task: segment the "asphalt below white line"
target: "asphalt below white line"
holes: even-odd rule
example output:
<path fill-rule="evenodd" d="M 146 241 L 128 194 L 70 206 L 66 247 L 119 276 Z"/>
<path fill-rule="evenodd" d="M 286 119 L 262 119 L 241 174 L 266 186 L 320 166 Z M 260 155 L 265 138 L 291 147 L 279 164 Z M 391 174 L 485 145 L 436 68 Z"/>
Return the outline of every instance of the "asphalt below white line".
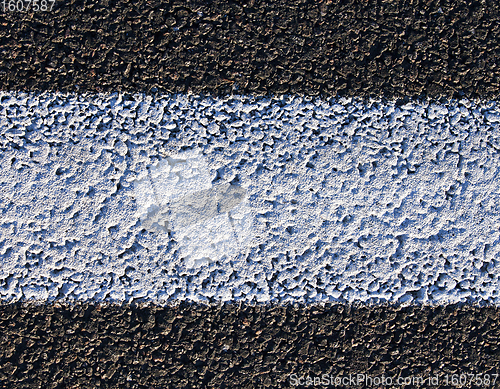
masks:
<path fill-rule="evenodd" d="M 240 96 L 221 98 L 182 96 L 65 95 L 53 93 L 40 94 L 0 93 L 0 159 L 0 298 L 5 302 L 32 299 L 43 302 L 57 300 L 128 301 L 139 299 L 164 304 L 186 300 L 201 302 L 227 301 L 262 302 L 340 302 L 441 304 L 478 301 L 499 305 L 500 195 L 500 111 L 497 102 L 450 101 L 446 103 L 313 99 L 294 97 L 256 98 Z M 145 212 L 153 211 L 137 190 L 144 178 L 168 160 L 181 184 L 194 177 L 193 190 L 171 189 L 174 182 L 161 172 L 148 184 L 170 200 L 154 206 L 169 209 L 172 193 L 181 199 L 194 193 L 214 193 L 213 198 L 203 197 L 204 211 L 211 211 L 189 227 L 145 229 Z M 220 205 L 220 192 L 229 184 L 245 195 L 242 204 Z M 246 221 L 238 236 L 231 215 L 234 206 L 242 211 L 236 219 Z M 196 240 L 196 246 L 183 245 L 183 240 Z M 181 202 L 174 209 L 187 206 Z"/>

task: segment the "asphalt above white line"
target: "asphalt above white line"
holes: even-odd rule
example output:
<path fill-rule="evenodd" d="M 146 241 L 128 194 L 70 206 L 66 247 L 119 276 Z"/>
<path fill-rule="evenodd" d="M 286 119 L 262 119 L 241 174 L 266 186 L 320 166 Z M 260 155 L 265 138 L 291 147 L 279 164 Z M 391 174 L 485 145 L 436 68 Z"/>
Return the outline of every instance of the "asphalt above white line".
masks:
<path fill-rule="evenodd" d="M 158 96 L 106 94 L 33 94 L 0 92 L 0 145 L 2 169 L 0 173 L 0 298 L 5 302 L 32 299 L 42 302 L 57 300 L 130 302 L 137 299 L 165 304 L 188 300 L 209 303 L 219 301 L 316 303 L 320 302 L 438 304 L 476 301 L 499 305 L 500 195 L 499 165 L 500 111 L 497 102 L 451 101 L 445 102 L 326 99 L 283 96 L 270 98 L 238 96 L 216 98 L 187 95 Z"/>

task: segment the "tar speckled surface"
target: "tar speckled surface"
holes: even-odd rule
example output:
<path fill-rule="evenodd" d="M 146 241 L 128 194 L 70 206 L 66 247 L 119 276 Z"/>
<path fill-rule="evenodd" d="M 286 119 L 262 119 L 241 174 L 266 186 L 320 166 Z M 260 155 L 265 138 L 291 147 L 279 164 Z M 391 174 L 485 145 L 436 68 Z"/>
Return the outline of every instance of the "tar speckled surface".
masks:
<path fill-rule="evenodd" d="M 2 345 L 0 349 L 0 385 L 10 388 L 182 388 L 195 387 L 226 388 L 291 388 L 290 376 L 320 376 L 324 374 L 340 377 L 361 373 L 375 377 L 418 377 L 440 376 L 442 388 L 446 374 L 477 374 L 498 374 L 500 361 L 498 342 L 500 334 L 500 313 L 498 308 L 459 307 L 417 308 L 325 306 L 293 307 L 233 305 L 213 306 L 182 305 L 169 308 L 85 305 L 72 306 L 46 306 L 12 305 L 0 307 L 0 329 Z"/>
<path fill-rule="evenodd" d="M 498 98 L 500 85 L 499 4 L 496 0 L 470 1 L 317 1 L 294 0 L 237 2 L 217 1 L 74 1 L 56 2 L 52 12 L 7 12 L 0 15 L 0 57 L 0 88 L 4 90 L 20 89 L 39 90 L 149 91 L 157 89 L 165 92 L 262 93 L 291 93 L 362 96 L 383 94 L 387 97 L 420 96 L 436 97 L 440 96 Z"/>

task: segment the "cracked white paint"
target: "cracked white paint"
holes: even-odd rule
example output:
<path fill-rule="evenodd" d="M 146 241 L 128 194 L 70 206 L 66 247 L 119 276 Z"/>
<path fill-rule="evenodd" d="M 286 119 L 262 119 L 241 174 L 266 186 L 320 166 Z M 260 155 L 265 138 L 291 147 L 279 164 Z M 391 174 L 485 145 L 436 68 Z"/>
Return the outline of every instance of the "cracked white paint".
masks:
<path fill-rule="evenodd" d="M 166 241 L 170 239 L 168 232 L 172 233 L 174 239 L 179 242 L 182 257 L 188 268 L 195 268 L 213 262 L 232 259 L 250 243 L 253 235 L 252 226 L 253 220 L 244 189 L 230 184 L 224 184 L 213 187 L 208 166 L 200 151 L 195 149 L 170 156 L 153 166 L 149 167 L 146 177 L 134 182 L 134 191 L 138 206 L 138 214 L 147 230 L 159 233 L 158 239 Z"/>

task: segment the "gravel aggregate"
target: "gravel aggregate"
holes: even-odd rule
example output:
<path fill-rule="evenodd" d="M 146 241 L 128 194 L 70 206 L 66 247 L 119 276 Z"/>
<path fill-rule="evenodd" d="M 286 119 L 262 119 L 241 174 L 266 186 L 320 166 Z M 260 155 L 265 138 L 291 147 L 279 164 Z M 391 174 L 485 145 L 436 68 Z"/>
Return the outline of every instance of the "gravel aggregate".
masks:
<path fill-rule="evenodd" d="M 410 1 L 406 0 L 330 1 L 285 0 L 275 1 L 161 1 L 157 0 L 115 1 L 72 0 L 56 3 L 50 12 L 5 12 L 0 15 L 0 90 L 32 90 L 153 91 L 228 94 L 232 93 L 329 95 L 406 97 L 422 96 L 437 97 L 499 98 L 500 42 L 499 4 L 496 0 L 474 1 Z"/>
<path fill-rule="evenodd" d="M 198 387 L 219 388 L 292 388 L 291 374 L 299 377 L 329 375 L 335 377 L 362 374 L 373 377 L 419 377 L 440 376 L 441 384 L 433 387 L 451 387 L 444 384 L 445 375 L 460 374 L 498 374 L 500 363 L 498 340 L 500 333 L 500 312 L 498 308 L 449 306 L 432 308 L 356 307 L 332 305 L 320 306 L 218 305 L 210 307 L 184 304 L 174 307 L 148 307 L 82 304 L 74 306 L 58 305 L 41 306 L 16 304 L 0 306 L 0 333 L 2 337 L 0 352 L 0 386 L 11 388 L 178 388 Z"/>

